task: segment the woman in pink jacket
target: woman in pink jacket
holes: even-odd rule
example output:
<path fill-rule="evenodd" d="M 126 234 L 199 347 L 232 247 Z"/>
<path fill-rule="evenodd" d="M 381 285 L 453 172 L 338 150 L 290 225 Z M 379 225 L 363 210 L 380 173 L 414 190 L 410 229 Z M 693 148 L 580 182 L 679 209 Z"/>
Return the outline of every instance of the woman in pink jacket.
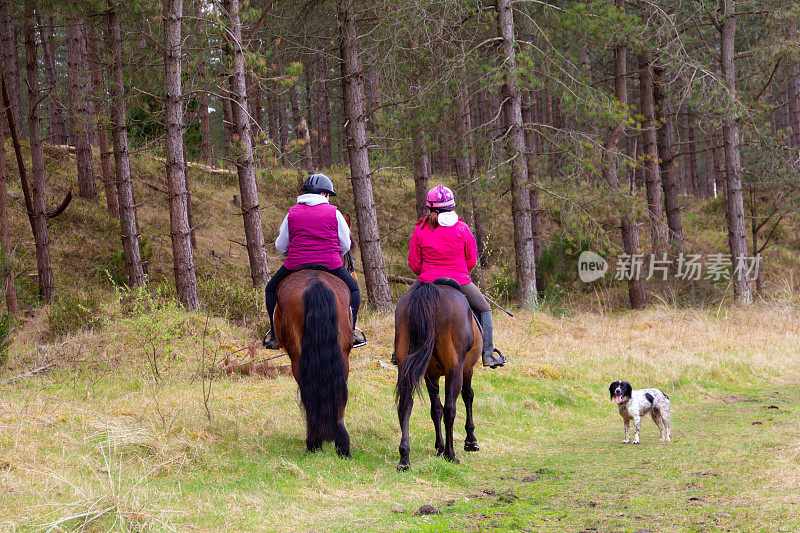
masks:
<path fill-rule="evenodd" d="M 469 227 L 453 210 L 456 204 L 452 190 L 442 185 L 438 185 L 429 191 L 426 204 L 431 213 L 420 220 L 413 232 L 409 246 L 408 265 L 418 276 L 418 280 L 415 284 L 432 282 L 440 277 L 452 278 L 459 284 L 470 305 L 477 315 L 483 330 L 483 344 L 482 357 L 483 365 L 493 368 L 503 366 L 506 361 L 503 355 L 493 344 L 493 324 L 490 306 L 486 298 L 472 281 L 468 273 L 475 267 L 477 260 L 477 248 L 475 239 Z"/>

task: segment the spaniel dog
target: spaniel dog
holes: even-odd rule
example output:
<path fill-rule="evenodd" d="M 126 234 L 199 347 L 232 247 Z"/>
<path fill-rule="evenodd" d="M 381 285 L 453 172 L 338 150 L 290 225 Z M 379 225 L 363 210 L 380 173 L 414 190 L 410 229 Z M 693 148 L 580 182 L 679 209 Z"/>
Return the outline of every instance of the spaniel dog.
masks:
<path fill-rule="evenodd" d="M 660 430 L 660 442 L 671 442 L 670 415 L 670 401 L 667 395 L 660 390 L 653 388 L 634 390 L 628 381 L 616 381 L 610 384 L 609 389 L 611 399 L 616 402 L 624 422 L 625 439 L 622 443 L 630 443 L 629 430 L 630 421 L 634 420 L 634 433 L 633 444 L 640 444 L 639 436 L 640 430 L 641 417 L 649 413 Z"/>

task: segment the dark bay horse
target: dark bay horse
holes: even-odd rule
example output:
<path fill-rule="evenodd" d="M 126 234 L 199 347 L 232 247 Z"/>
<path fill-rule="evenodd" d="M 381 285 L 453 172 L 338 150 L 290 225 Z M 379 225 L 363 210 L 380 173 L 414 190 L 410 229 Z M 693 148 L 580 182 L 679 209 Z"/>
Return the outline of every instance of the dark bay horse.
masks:
<path fill-rule="evenodd" d="M 402 435 L 399 447 L 400 459 L 397 470 L 407 470 L 409 466 L 409 420 L 413 405 L 413 395 L 420 390 L 420 381 L 423 375 L 431 402 L 431 415 L 436 431 L 435 450 L 448 460 L 457 463 L 453 443 L 453 427 L 456 411 L 456 401 L 460 391 L 466 408 L 466 428 L 465 451 L 476 451 L 480 449 L 474 434 L 472 407 L 474 394 L 471 383 L 474 366 L 479 359 L 482 345 L 482 334 L 472 314 L 466 298 L 459 290 L 447 285 L 428 283 L 413 287 L 399 300 L 395 313 L 395 352 L 398 365 L 396 396 Z M 443 408 L 439 396 L 439 379 L 445 376 L 445 403 Z M 443 443 L 440 425 L 444 415 L 446 436 Z"/>
<path fill-rule="evenodd" d="M 334 441 L 338 455 L 350 457 L 350 441 L 343 419 L 348 396 L 347 381 L 349 370 L 349 353 L 353 343 L 352 321 L 350 314 L 350 293 L 345 283 L 335 276 L 322 270 L 299 270 L 285 279 L 277 288 L 277 304 L 274 315 L 275 336 L 290 357 L 292 373 L 299 386 L 301 399 L 306 415 L 307 430 L 306 443 L 308 451 L 317 451 L 325 441 Z"/>

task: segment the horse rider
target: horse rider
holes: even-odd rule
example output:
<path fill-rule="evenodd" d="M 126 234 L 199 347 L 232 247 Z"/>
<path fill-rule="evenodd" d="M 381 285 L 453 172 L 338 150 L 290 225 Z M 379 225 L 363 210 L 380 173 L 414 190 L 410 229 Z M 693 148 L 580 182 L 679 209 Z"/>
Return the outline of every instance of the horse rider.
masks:
<path fill-rule="evenodd" d="M 493 344 L 493 320 L 489 302 L 469 277 L 469 273 L 477 264 L 477 248 L 476 241 L 468 225 L 454 211 L 456 204 L 452 190 L 442 185 L 437 185 L 428 192 L 426 205 L 431 212 L 419 221 L 414 230 L 409 245 L 408 265 L 419 276 L 412 289 L 420 283 L 427 283 L 443 277 L 455 279 L 478 318 L 483 332 L 482 362 L 484 366 L 494 368 L 505 365 L 506 361 L 505 357 Z"/>
<path fill-rule="evenodd" d="M 264 339 L 264 347 L 268 349 L 280 349 L 279 344 L 274 334 L 273 317 L 277 301 L 276 292 L 279 284 L 288 276 L 305 265 L 314 264 L 322 266 L 324 270 L 341 279 L 349 287 L 351 299 L 350 303 L 354 333 L 354 348 L 366 345 L 366 340 L 356 332 L 355 326 L 360 305 L 360 292 L 356 279 L 343 267 L 342 254 L 349 252 L 351 245 L 350 229 L 343 216 L 336 207 L 329 203 L 329 198 L 336 195 L 332 180 L 321 172 L 307 177 L 302 186 L 302 194 L 298 196 L 296 205 L 290 208 L 280 227 L 279 234 L 274 245 L 280 253 L 286 256 L 284 263 L 272 277 L 265 288 L 266 307 L 269 314 L 271 328 Z"/>

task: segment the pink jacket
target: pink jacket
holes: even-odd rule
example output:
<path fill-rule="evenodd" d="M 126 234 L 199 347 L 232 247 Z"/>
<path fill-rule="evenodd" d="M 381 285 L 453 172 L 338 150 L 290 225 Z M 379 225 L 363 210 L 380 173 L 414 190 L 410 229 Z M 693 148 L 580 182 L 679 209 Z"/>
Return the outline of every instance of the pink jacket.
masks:
<path fill-rule="evenodd" d="M 290 270 L 295 270 L 304 264 L 313 263 L 321 264 L 330 269 L 336 269 L 342 265 L 341 253 L 337 231 L 338 224 L 336 207 L 327 203 L 321 203 L 314 206 L 299 203 L 290 208 L 287 216 L 290 239 L 287 257 L 283 265 Z"/>
<path fill-rule="evenodd" d="M 470 230 L 469 226 L 459 217 L 457 222 L 450 227 L 441 225 L 434 230 L 427 223 L 423 229 L 423 223 L 425 219 L 421 219 L 413 232 L 409 246 L 408 265 L 418 276 L 419 281 L 425 283 L 431 282 L 440 277 L 449 277 L 455 279 L 459 284 L 464 285 L 471 282 L 469 272 L 475 267 L 477 260 L 477 248 L 475 239 Z"/>

